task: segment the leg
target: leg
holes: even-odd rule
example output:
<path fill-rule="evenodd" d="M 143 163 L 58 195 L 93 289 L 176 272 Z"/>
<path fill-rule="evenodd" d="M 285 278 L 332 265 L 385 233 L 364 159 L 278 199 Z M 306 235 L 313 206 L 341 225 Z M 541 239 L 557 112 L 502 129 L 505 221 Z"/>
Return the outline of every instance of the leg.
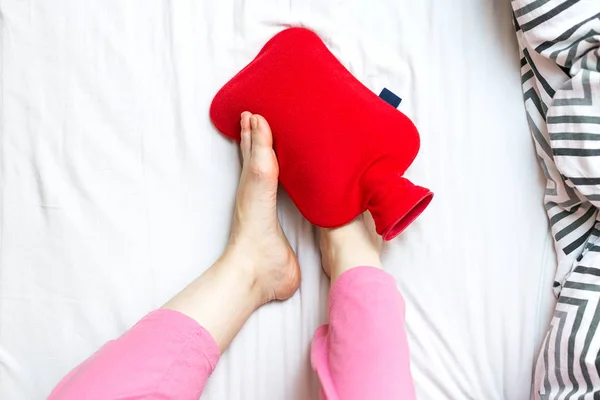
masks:
<path fill-rule="evenodd" d="M 91 400 L 112 399 L 144 399 L 148 398 L 189 399 L 198 399 L 220 356 L 219 349 L 213 337 L 195 321 L 184 314 L 172 310 L 160 309 L 147 315 L 121 337 L 107 343 L 97 352 L 73 370 L 59 383 L 50 396 L 49 400 L 70 400 L 87 399 Z"/>
<path fill-rule="evenodd" d="M 321 381 L 323 398 L 328 400 L 377 399 L 415 399 L 409 363 L 409 353 L 404 326 L 404 300 L 397 289 L 395 280 L 381 268 L 378 244 L 360 219 L 338 229 L 321 231 L 321 247 L 324 270 L 331 277 L 332 283 L 329 300 L 329 324 L 322 326 L 316 331 L 312 346 L 312 363 Z"/>
<path fill-rule="evenodd" d="M 120 338 L 107 344 L 64 378 L 50 396 L 50 400 L 91 399 L 117 399 L 165 398 L 179 400 L 198 399 L 220 356 L 226 349 L 254 310 L 269 301 L 286 299 L 293 295 L 300 283 L 300 272 L 296 257 L 283 233 L 276 214 L 276 199 L 278 168 L 272 145 L 271 130 L 263 118 L 246 112 L 241 115 L 243 168 L 238 191 L 231 235 L 224 254 L 209 269 L 172 299 L 161 309 L 150 313 Z"/>

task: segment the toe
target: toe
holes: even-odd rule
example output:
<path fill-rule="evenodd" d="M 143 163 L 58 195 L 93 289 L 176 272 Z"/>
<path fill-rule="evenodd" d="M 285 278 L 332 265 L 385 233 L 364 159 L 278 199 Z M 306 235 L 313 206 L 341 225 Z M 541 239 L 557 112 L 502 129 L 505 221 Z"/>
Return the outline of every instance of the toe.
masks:
<path fill-rule="evenodd" d="M 252 152 L 259 151 L 268 150 L 272 150 L 273 143 L 272 134 L 271 130 L 268 123 L 265 118 L 257 114 L 253 114 L 250 119 L 251 126 L 252 146 Z"/>
<path fill-rule="evenodd" d="M 240 123 L 241 127 L 241 141 L 240 146 L 244 162 L 249 158 L 251 150 L 251 135 L 250 118 L 252 114 L 246 111 L 241 114 L 241 119 Z"/>
<path fill-rule="evenodd" d="M 267 122 L 262 116 L 254 114 L 250 117 L 251 135 L 251 140 L 250 161 L 249 165 L 254 176 L 260 180 L 272 183 L 274 181 L 276 182 L 278 175 L 278 167 L 276 158 L 272 147 L 273 143 L 272 134 L 269 126 Z"/>

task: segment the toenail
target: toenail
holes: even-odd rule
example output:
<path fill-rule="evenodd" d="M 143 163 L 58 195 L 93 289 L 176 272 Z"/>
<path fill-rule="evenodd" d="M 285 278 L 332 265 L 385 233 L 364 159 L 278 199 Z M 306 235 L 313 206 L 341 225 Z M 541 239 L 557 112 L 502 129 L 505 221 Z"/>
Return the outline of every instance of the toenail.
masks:
<path fill-rule="evenodd" d="M 251 118 L 251 125 L 253 130 L 257 130 L 258 128 L 258 121 L 257 117 L 253 116 Z"/>

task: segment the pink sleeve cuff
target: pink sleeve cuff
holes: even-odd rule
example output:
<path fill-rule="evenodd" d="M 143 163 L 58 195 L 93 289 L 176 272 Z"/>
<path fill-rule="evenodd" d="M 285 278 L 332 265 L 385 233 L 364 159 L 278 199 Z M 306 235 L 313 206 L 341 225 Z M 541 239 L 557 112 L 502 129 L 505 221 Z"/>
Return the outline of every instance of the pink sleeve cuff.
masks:
<path fill-rule="evenodd" d="M 118 339 L 108 342 L 98 351 L 68 374 L 59 384 L 50 396 L 49 400 L 78 400 L 84 398 L 90 400 L 125 398 L 140 398 L 151 395 L 155 398 L 167 398 L 175 400 L 198 399 L 208 378 L 214 369 L 220 357 L 218 346 L 210 334 L 193 319 L 177 311 L 166 309 L 159 309 L 148 314 Z"/>
<path fill-rule="evenodd" d="M 401 399 L 409 400 L 415 398 L 413 381 L 410 372 L 409 351 L 404 326 L 405 304 L 392 276 L 378 268 L 362 266 L 354 268 L 344 273 L 335 281 L 330 290 L 328 314 L 329 324 L 318 328 L 313 339 L 311 354 L 312 365 L 320 379 L 322 391 L 322 397 L 328 400 Z"/>
<path fill-rule="evenodd" d="M 347 301 L 348 296 L 355 297 L 367 288 L 376 288 L 386 293 L 392 293 L 392 297 L 398 297 L 401 304 L 402 316 L 404 319 L 404 314 L 405 306 L 403 298 L 399 294 L 396 281 L 390 274 L 383 269 L 371 266 L 358 266 L 343 273 L 333 284 L 330 289 L 328 304 L 328 315 L 330 316 L 332 310 L 341 297 L 343 302 Z"/>

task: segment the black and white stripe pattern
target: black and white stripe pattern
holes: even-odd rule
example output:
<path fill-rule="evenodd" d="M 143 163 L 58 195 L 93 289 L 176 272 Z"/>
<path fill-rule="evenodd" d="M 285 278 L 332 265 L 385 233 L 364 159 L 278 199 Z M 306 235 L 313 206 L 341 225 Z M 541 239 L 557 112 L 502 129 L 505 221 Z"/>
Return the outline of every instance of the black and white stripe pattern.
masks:
<path fill-rule="evenodd" d="M 521 57 L 521 74 L 527 118 L 540 164 L 547 179 L 545 202 L 556 247 L 558 264 L 555 281 L 555 293 L 559 296 L 555 314 L 541 350 L 535 373 L 534 393 L 536 398 L 549 399 L 600 399 L 600 247 L 600 219 L 598 211 L 600 207 L 600 0 L 514 0 L 512 4 Z"/>

